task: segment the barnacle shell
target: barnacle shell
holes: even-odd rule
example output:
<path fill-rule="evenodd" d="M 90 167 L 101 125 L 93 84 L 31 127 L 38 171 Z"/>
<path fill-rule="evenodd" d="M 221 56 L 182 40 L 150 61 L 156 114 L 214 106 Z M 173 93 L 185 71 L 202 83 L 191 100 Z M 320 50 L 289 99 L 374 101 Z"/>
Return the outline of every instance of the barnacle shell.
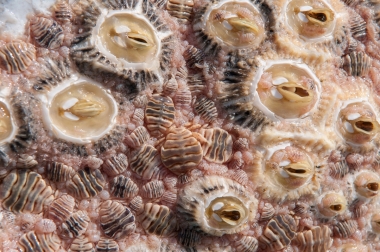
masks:
<path fill-rule="evenodd" d="M 380 213 L 376 213 L 372 215 L 371 219 L 371 223 L 372 231 L 376 233 L 380 234 Z"/>
<path fill-rule="evenodd" d="M 17 130 L 17 126 L 15 124 L 12 113 L 10 109 L 9 103 L 8 103 L 6 98 L 0 95 L 0 145 L 13 139 L 15 135 Z"/>
<path fill-rule="evenodd" d="M 298 233 L 295 239 L 297 244 L 303 252 L 304 251 L 327 251 L 332 245 L 333 239 L 332 241 L 331 235 L 332 233 L 330 229 L 327 225 L 324 225 L 320 226 L 316 226 L 312 228 L 309 230 L 301 232 Z"/>
<path fill-rule="evenodd" d="M 112 128 L 116 121 L 115 118 L 117 114 L 117 105 L 114 98 L 108 92 L 92 81 L 82 77 L 72 76 L 72 79 L 67 80 L 45 94 L 41 95 L 41 99 L 44 104 L 43 109 L 45 127 L 51 131 L 57 137 L 75 143 L 88 143 L 99 139 L 109 132 Z"/>
<path fill-rule="evenodd" d="M 142 226 L 148 233 L 155 234 L 159 236 L 168 236 L 172 234 L 176 230 L 177 226 L 177 220 L 173 212 L 166 206 L 149 203 L 144 205 L 144 209 L 139 217 Z"/>
<path fill-rule="evenodd" d="M 33 45 L 28 43 L 22 42 L 10 42 L 0 48 L 0 67 L 5 70 L 11 74 L 17 74 L 22 72 L 26 70 L 32 63 L 36 58 L 36 51 Z"/>
<path fill-rule="evenodd" d="M 366 198 L 372 198 L 377 196 L 380 188 L 380 179 L 376 173 L 365 171 L 359 174 L 358 174 L 354 182 L 355 187 L 358 194 Z"/>
<path fill-rule="evenodd" d="M 337 130 L 340 134 L 348 143 L 353 144 L 363 144 L 368 142 L 372 140 L 377 134 L 379 130 L 379 123 L 377 120 L 375 112 L 369 104 L 365 102 L 347 101 L 349 102 L 344 103 L 339 113 L 337 122 L 336 126 Z"/>
<path fill-rule="evenodd" d="M 61 244 L 61 241 L 57 235 L 52 233 L 46 234 L 36 234 L 35 232 L 31 231 L 22 236 L 19 241 L 19 243 L 21 246 L 21 251 L 24 252 L 44 251 L 45 252 L 53 252 L 58 250 Z"/>
<path fill-rule="evenodd" d="M 54 20 L 43 17 L 34 17 L 31 21 L 30 29 L 35 41 L 37 45 L 51 49 L 56 49 L 62 45 L 64 37 L 62 27 L 58 24 Z"/>
<path fill-rule="evenodd" d="M 319 210 L 321 214 L 327 217 L 333 217 L 340 214 L 344 213 L 347 208 L 347 201 L 345 197 L 341 194 L 333 192 L 329 192 L 323 196 L 319 205 L 318 206 Z"/>
<path fill-rule="evenodd" d="M 307 65 L 298 62 L 285 60 L 266 62 L 264 66 L 259 72 L 260 80 L 253 83 L 253 87 L 255 88 L 260 102 L 256 105 L 266 114 L 272 118 L 276 117 L 285 119 L 302 118 L 310 114 L 318 101 L 321 90 L 320 83 L 316 76 Z"/>
<path fill-rule="evenodd" d="M 179 194 L 178 210 L 186 220 L 182 223 L 183 229 L 198 230 L 213 235 L 220 236 L 224 234 L 231 234 L 236 233 L 244 229 L 247 225 L 254 217 L 257 210 L 257 203 L 256 199 L 245 191 L 244 187 L 232 180 L 217 176 L 207 176 L 187 184 Z"/>

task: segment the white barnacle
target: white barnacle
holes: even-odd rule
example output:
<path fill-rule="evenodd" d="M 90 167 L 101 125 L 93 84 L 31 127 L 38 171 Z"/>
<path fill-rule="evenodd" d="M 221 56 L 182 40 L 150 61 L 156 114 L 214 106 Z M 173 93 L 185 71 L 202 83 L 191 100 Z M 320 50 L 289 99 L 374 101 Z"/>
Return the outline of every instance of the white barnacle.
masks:
<path fill-rule="evenodd" d="M 368 172 L 366 171 L 361 173 L 356 177 L 354 182 L 355 188 L 358 194 L 366 198 L 373 198 L 377 196 L 380 188 L 380 180 L 377 174 L 372 172 Z"/>
<path fill-rule="evenodd" d="M 318 206 L 319 210 L 321 214 L 327 217 L 333 217 L 337 215 L 343 214 L 347 208 L 347 201 L 345 197 L 342 194 L 333 192 L 329 192 L 322 197 L 321 201 Z"/>

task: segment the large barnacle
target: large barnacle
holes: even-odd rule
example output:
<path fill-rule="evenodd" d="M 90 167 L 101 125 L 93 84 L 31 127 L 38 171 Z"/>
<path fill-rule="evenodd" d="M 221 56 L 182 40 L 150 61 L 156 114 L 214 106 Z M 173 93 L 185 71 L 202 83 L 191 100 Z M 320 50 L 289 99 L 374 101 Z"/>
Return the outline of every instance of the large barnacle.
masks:
<path fill-rule="evenodd" d="M 301 64 L 297 64 L 290 62 L 286 62 L 282 63 L 275 63 L 265 68 L 261 76 L 256 89 L 262 104 L 266 109 L 270 110 L 266 113 L 273 113 L 277 116 L 282 118 L 289 119 L 303 117 L 314 108 L 319 96 L 319 83 L 312 72 L 305 66 Z"/>
<path fill-rule="evenodd" d="M 370 141 L 377 135 L 379 127 L 379 123 L 377 122 L 376 115 L 371 107 L 367 104 L 363 102 L 354 102 L 356 103 L 351 103 L 344 107 L 340 112 L 338 117 L 337 128 L 342 137 L 348 142 L 354 144 L 362 144 L 366 143 Z"/>
<path fill-rule="evenodd" d="M 372 198 L 377 196 L 380 188 L 380 180 L 376 173 L 370 172 L 362 172 L 356 177 L 355 182 L 354 182 L 357 193 L 366 198 Z"/>
<path fill-rule="evenodd" d="M 326 37 L 332 33 L 335 27 L 335 16 L 334 12 L 328 5 L 323 2 L 319 2 L 318 4 L 314 4 L 310 1 L 298 0 L 293 0 L 288 4 L 286 13 L 287 17 L 288 24 L 303 38 L 308 39 L 316 39 Z"/>
<path fill-rule="evenodd" d="M 195 23 L 194 27 L 200 43 L 205 43 L 205 49 L 207 54 L 209 50 L 214 50 L 223 46 L 229 49 L 234 47 L 237 48 L 247 47 L 252 48 L 257 48 L 265 38 L 265 23 L 262 15 L 257 8 L 248 1 L 241 1 L 237 2 L 231 1 L 223 2 L 211 4 L 204 10 L 205 12 L 198 22 Z M 205 38 L 212 40 L 213 48 L 207 48 Z"/>
<path fill-rule="evenodd" d="M 5 102 L 4 102 L 0 100 L 0 144 L 12 135 L 13 130 L 14 132 L 14 127 L 15 127 L 12 121 L 11 114 L 9 109 Z"/>
<path fill-rule="evenodd" d="M 235 181 L 218 176 L 208 176 L 186 185 L 179 195 L 178 210 L 185 219 L 180 225 L 182 230 L 201 230 L 205 233 L 218 236 L 225 234 L 231 234 L 239 232 L 247 226 L 247 222 L 254 218 L 257 208 L 257 203 L 254 197 L 249 195 L 245 190 L 244 187 Z"/>
<path fill-rule="evenodd" d="M 45 104 L 43 108 L 48 115 L 44 118 L 46 127 L 52 130 L 56 137 L 68 140 L 70 142 L 81 143 L 99 139 L 101 137 L 111 129 L 115 122 L 115 117 L 117 113 L 117 107 L 116 103 L 111 95 L 97 84 L 84 79 L 73 82 L 70 80 L 64 82 L 58 87 L 52 90 L 46 94 L 47 98 L 43 100 Z"/>
<path fill-rule="evenodd" d="M 344 213 L 347 208 L 347 201 L 345 197 L 341 194 L 332 192 L 331 193 L 327 193 L 322 199 L 319 205 L 318 205 L 320 213 L 325 216 L 328 217 L 333 217 L 340 214 Z"/>

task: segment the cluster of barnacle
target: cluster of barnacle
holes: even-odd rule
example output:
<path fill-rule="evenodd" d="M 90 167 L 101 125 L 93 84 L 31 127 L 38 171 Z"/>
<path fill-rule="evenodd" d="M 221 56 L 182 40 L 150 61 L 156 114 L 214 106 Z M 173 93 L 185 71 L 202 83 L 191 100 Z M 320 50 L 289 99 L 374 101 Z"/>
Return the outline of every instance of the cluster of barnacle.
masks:
<path fill-rule="evenodd" d="M 26 37 L 16 39 L 7 36 L 0 41 L 0 199 L 0 250 L 45 251 L 232 251 L 244 252 L 289 250 L 296 251 L 379 251 L 380 214 L 377 210 L 380 181 L 378 149 L 379 123 L 377 118 L 379 98 L 378 77 L 378 26 L 380 1 L 336 0 L 216 0 L 212 1 L 172 0 L 79 0 L 70 5 L 66 0 L 58 0 L 49 14 L 38 14 L 28 21 Z"/>

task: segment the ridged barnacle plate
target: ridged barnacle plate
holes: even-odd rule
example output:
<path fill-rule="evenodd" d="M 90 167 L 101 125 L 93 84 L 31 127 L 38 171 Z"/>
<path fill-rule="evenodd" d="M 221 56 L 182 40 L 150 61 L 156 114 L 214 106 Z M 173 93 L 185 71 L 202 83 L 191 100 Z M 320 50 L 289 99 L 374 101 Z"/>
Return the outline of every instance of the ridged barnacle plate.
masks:
<path fill-rule="evenodd" d="M 337 44 L 344 35 L 344 26 L 343 22 L 346 21 L 347 15 L 344 10 L 343 3 L 335 0 L 329 1 L 322 0 L 318 1 L 308 0 L 282 0 L 280 1 L 271 1 L 276 8 L 273 9 L 279 11 L 273 13 L 280 18 L 276 18 L 274 37 L 275 42 L 281 50 L 294 56 L 304 58 L 305 61 L 312 61 L 317 60 L 320 62 L 332 58 L 332 53 L 339 45 Z"/>
<path fill-rule="evenodd" d="M 199 42 L 205 48 L 202 48 L 206 53 L 216 55 L 220 48 L 224 48 L 228 51 L 232 49 L 245 48 L 257 49 L 266 36 L 265 23 L 266 21 L 261 11 L 251 1 L 245 0 L 237 0 L 233 1 L 227 0 L 222 0 L 220 1 L 212 1 L 207 7 L 200 10 L 196 15 L 194 25 L 195 34 Z"/>
<path fill-rule="evenodd" d="M 89 143 L 98 140 L 112 129 L 116 122 L 116 116 L 118 112 L 118 107 L 115 100 L 108 90 L 102 87 L 102 85 L 86 77 L 77 75 L 72 76 L 47 92 L 38 96 L 42 102 L 42 109 L 44 125 L 55 137 L 71 142 L 81 144 Z"/>
<path fill-rule="evenodd" d="M 186 185 L 179 194 L 178 199 L 179 199 L 177 209 L 183 218 L 181 226 L 182 230 L 191 230 L 197 232 L 202 232 L 220 237 L 224 234 L 230 234 L 237 233 L 243 230 L 247 227 L 249 222 L 253 220 L 256 214 L 257 208 L 257 201 L 254 196 L 249 194 L 246 190 L 245 187 L 234 181 L 220 176 L 207 176 Z"/>
<path fill-rule="evenodd" d="M 283 119 L 294 119 L 305 118 L 313 112 L 320 99 L 321 87 L 320 81 L 311 69 L 305 64 L 300 61 L 286 60 L 275 60 L 262 62 L 251 85 L 251 92 L 254 97 L 252 100 L 253 105 L 260 109 L 267 117 L 275 121 Z"/>
<path fill-rule="evenodd" d="M 348 144 L 352 147 L 359 147 L 370 144 L 371 145 L 372 141 L 378 137 L 379 127 L 380 126 L 375 108 L 368 102 L 368 98 L 363 97 L 345 101 L 343 101 L 336 111 L 336 122 L 335 129 L 338 135 L 344 142 Z"/>
<path fill-rule="evenodd" d="M 254 180 L 258 185 L 262 193 L 263 198 L 272 198 L 278 200 L 292 200 L 299 199 L 302 195 L 315 196 L 320 188 L 320 183 L 321 175 L 318 167 L 320 166 L 318 156 L 290 142 L 284 142 L 266 149 L 262 162 L 261 167 L 257 167 L 252 175 Z"/>
<path fill-rule="evenodd" d="M 102 1 L 102 5 L 89 0 L 85 0 L 80 2 L 85 31 L 77 35 L 71 47 L 71 55 L 74 60 L 81 71 L 91 76 L 96 76 L 99 71 L 104 72 L 109 77 L 113 76 L 117 78 L 121 77 L 124 82 L 128 83 L 129 92 L 133 94 L 142 89 L 149 83 L 161 80 L 162 76 L 171 60 L 171 50 L 168 43 L 172 40 L 171 33 L 152 3 L 148 0 L 128 1 Z M 85 18 L 87 12 L 91 12 L 92 16 L 88 18 Z M 89 63 L 90 69 L 86 68 Z"/>

